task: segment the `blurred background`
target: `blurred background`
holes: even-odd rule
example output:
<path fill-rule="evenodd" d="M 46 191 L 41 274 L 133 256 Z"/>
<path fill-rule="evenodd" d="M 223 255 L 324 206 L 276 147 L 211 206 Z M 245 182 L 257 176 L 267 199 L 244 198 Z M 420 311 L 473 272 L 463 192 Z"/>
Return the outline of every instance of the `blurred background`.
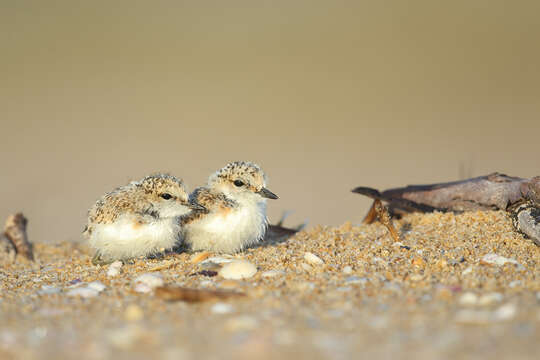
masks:
<path fill-rule="evenodd" d="M 270 177 L 269 188 L 281 197 L 269 203 L 269 217 L 275 222 L 284 210 L 294 210 L 287 224 L 294 225 L 307 219 L 310 225 L 360 222 L 370 202 L 349 191 L 359 185 L 387 188 L 409 184 L 448 181 L 498 171 L 521 177 L 540 175 L 538 152 L 540 129 L 540 2 L 536 1 L 294 1 L 0 1 L 0 161 L 0 219 L 18 210 L 28 216 L 31 241 L 80 240 L 87 210 L 105 191 L 160 170 L 182 177 L 193 188 L 204 183 L 209 174 L 233 160 L 249 160 L 259 163 Z"/>

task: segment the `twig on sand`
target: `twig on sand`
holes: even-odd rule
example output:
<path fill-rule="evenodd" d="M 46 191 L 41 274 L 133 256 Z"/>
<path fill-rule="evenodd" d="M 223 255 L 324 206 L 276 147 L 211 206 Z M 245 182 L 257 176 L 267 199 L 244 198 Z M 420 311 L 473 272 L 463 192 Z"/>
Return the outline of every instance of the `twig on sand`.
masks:
<path fill-rule="evenodd" d="M 158 297 L 168 301 L 180 301 L 191 302 L 191 303 L 232 298 L 245 297 L 244 293 L 233 291 L 203 289 L 189 288 L 174 286 L 163 286 L 155 288 L 155 295 Z"/>

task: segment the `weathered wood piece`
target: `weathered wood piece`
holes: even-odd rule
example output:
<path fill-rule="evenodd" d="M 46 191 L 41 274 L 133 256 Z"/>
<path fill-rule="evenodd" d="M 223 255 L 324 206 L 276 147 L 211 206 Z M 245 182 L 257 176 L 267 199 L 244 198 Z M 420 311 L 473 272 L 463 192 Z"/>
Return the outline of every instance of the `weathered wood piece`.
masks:
<path fill-rule="evenodd" d="M 34 260 L 32 246 L 28 240 L 27 235 L 26 228 L 27 224 L 27 220 L 22 213 L 17 213 L 9 216 L 5 223 L 4 234 L 11 242 L 15 248 L 17 254 L 22 256 L 29 260 Z"/>
<path fill-rule="evenodd" d="M 515 219 L 514 224 L 517 230 L 532 238 L 536 244 L 540 246 L 540 176 L 529 179 L 513 177 L 498 173 L 487 175 L 459 181 L 425 185 L 410 185 L 406 187 L 389 189 L 382 192 L 368 187 L 357 187 L 351 191 L 370 197 L 375 200 L 387 202 L 390 210 L 394 214 L 401 214 L 411 212 L 430 212 L 437 211 L 446 212 L 450 211 L 455 212 L 482 210 L 502 210 L 509 211 Z M 369 223 L 374 220 L 371 210 L 363 221 Z"/>
<path fill-rule="evenodd" d="M 239 298 L 247 296 L 241 292 L 221 290 L 201 289 L 190 288 L 175 286 L 162 286 L 155 289 L 155 295 L 160 298 L 169 301 L 181 301 L 193 303 L 215 300 L 223 300 L 231 298 Z"/>

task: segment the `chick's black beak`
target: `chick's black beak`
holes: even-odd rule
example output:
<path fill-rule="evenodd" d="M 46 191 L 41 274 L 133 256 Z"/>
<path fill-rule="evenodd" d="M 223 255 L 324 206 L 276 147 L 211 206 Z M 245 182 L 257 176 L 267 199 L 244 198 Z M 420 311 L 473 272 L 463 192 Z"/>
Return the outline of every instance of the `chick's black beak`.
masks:
<path fill-rule="evenodd" d="M 262 189 L 257 192 L 257 193 L 263 197 L 270 199 L 278 199 L 279 197 L 275 194 L 269 190 L 263 187 Z"/>
<path fill-rule="evenodd" d="M 204 206 L 192 201 L 190 201 L 187 205 L 189 209 L 196 210 L 204 211 L 208 210 Z"/>

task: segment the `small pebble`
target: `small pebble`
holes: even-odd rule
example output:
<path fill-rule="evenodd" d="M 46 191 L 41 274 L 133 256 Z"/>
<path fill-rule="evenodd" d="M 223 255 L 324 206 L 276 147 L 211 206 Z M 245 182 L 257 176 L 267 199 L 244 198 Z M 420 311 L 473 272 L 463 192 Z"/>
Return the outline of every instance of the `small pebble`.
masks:
<path fill-rule="evenodd" d="M 232 305 L 225 303 L 217 303 L 213 305 L 210 310 L 213 314 L 227 314 L 233 312 L 234 309 Z"/>
<path fill-rule="evenodd" d="M 107 276 L 109 277 L 113 277 L 119 275 L 123 264 L 121 261 L 115 261 L 109 265 L 107 272 Z"/>
<path fill-rule="evenodd" d="M 509 258 L 504 257 L 493 253 L 483 256 L 479 263 L 484 264 L 502 266 L 506 264 L 506 263 L 510 263 L 515 265 L 519 265 L 519 264 L 515 259 Z"/>
<path fill-rule="evenodd" d="M 219 271 L 219 275 L 226 279 L 244 279 L 252 277 L 257 271 L 256 266 L 249 262 L 244 260 L 237 260 L 239 261 L 234 261 L 223 266 Z"/>
<path fill-rule="evenodd" d="M 478 296 L 475 294 L 471 292 L 467 292 L 460 296 L 459 300 L 459 304 L 463 306 L 474 306 L 478 304 Z"/>
<path fill-rule="evenodd" d="M 478 301 L 478 305 L 483 306 L 488 306 L 496 303 L 500 303 L 503 299 L 503 295 L 499 293 L 496 292 L 487 294 L 481 296 Z"/>
<path fill-rule="evenodd" d="M 496 310 L 493 314 L 493 319 L 496 321 L 508 321 L 514 318 L 517 312 L 517 307 L 515 304 L 509 303 L 504 305 L 503 305 Z"/>
<path fill-rule="evenodd" d="M 85 286 L 91 289 L 93 289 L 99 292 L 100 292 L 106 289 L 106 286 L 102 283 L 98 281 L 94 281 L 94 282 L 89 283 Z"/>
<path fill-rule="evenodd" d="M 43 285 L 39 291 L 38 292 L 39 295 L 45 295 L 56 294 L 61 292 L 61 289 L 57 287 L 49 285 Z"/>
<path fill-rule="evenodd" d="M 77 288 L 71 289 L 65 294 L 68 296 L 74 297 L 91 298 L 97 296 L 100 292 L 96 290 L 91 288 L 85 287 L 79 287 Z"/>
<path fill-rule="evenodd" d="M 304 255 L 304 259 L 310 264 L 315 265 L 320 265 L 324 264 L 324 262 L 321 258 L 314 254 L 310 252 L 306 252 Z"/>
<path fill-rule="evenodd" d="M 226 264 L 235 261 L 235 259 L 234 258 L 218 257 L 210 257 L 201 262 L 201 264 L 207 263 L 222 264 Z"/>
<path fill-rule="evenodd" d="M 352 267 L 350 266 L 345 266 L 342 271 L 344 274 L 348 274 L 347 275 L 352 273 L 353 271 Z"/>
<path fill-rule="evenodd" d="M 280 270 L 269 270 L 262 273 L 261 276 L 265 278 L 270 278 L 278 276 L 282 276 L 285 275 L 285 272 Z"/>
<path fill-rule="evenodd" d="M 155 288 L 164 284 L 163 278 L 162 278 L 161 274 L 157 273 L 146 273 L 137 277 L 134 281 L 134 288 L 136 292 L 143 293 L 147 293 L 151 292 Z"/>
<path fill-rule="evenodd" d="M 474 267 L 471 266 L 467 267 L 464 271 L 463 269 L 462 275 L 466 275 L 472 273 L 473 269 L 473 268 Z"/>

